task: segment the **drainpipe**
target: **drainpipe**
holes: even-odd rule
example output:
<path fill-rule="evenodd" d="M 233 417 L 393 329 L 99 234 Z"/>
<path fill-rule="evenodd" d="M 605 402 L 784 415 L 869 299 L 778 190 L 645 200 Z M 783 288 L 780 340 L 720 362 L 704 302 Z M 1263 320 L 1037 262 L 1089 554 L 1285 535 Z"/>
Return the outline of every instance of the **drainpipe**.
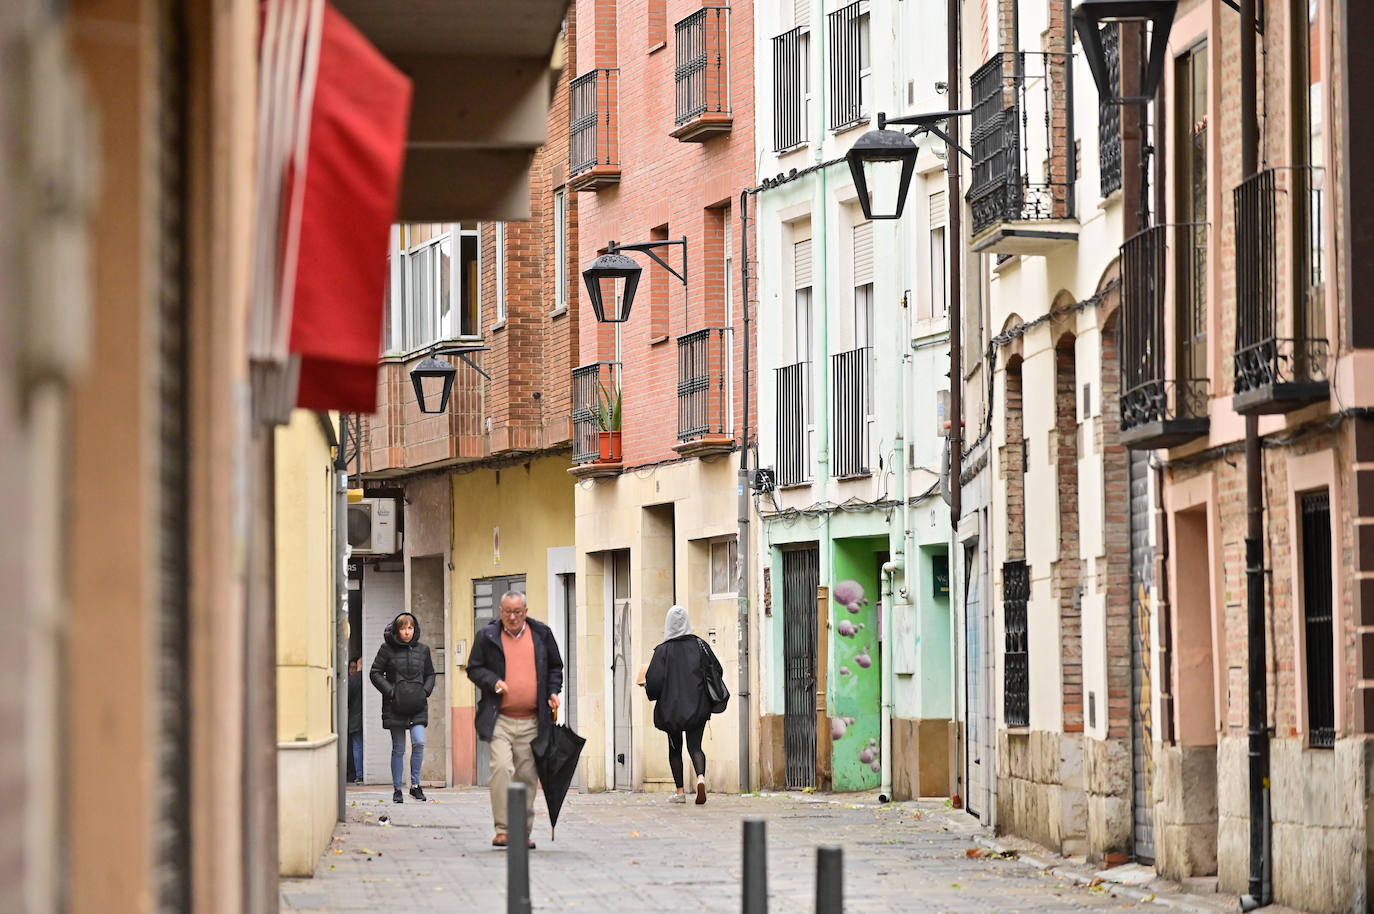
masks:
<path fill-rule="evenodd" d="M 737 541 L 738 583 L 737 650 L 738 654 L 737 709 L 739 717 L 739 735 L 738 758 L 740 793 L 749 793 L 751 783 L 750 760 L 751 722 L 749 643 L 750 639 L 749 596 L 750 577 L 749 546 L 750 525 L 749 416 L 749 393 L 751 320 L 749 310 L 748 190 L 740 193 L 741 244 L 740 249 L 743 330 L 743 369 L 740 382 L 742 409 L 738 479 L 738 524 Z"/>
<path fill-rule="evenodd" d="M 891 757 L 892 695 L 891 672 L 892 612 L 894 596 L 894 578 L 901 568 L 897 562 L 888 561 L 881 567 L 881 626 L 882 631 L 880 661 L 882 665 L 881 688 L 880 752 L 881 774 L 879 802 L 887 803 L 892 797 L 891 769 Z"/>
<path fill-rule="evenodd" d="M 955 143 L 947 144 L 946 164 L 948 179 L 948 216 L 950 237 L 948 247 L 950 260 L 949 277 L 950 290 L 948 319 L 949 333 L 950 423 L 949 441 L 950 455 L 950 519 L 952 531 L 956 533 L 961 514 L 962 408 L 961 310 L 962 195 L 961 191 L 959 149 Z M 959 70 L 959 24 L 960 0 L 947 0 L 947 82 L 952 104 L 957 107 L 961 94 Z M 949 136 L 956 141 L 961 134 L 957 119 L 952 119 Z"/>
<path fill-rule="evenodd" d="M 1267 728 L 1266 640 L 1263 568 L 1263 517 L 1261 452 L 1256 415 L 1245 417 L 1247 529 L 1246 539 L 1247 593 L 1247 681 L 1249 696 L 1248 760 L 1249 764 L 1249 894 L 1241 898 L 1242 910 L 1249 911 L 1271 902 L 1268 881 L 1270 844 L 1269 824 L 1269 748 Z M 1258 173 L 1258 151 L 1255 0 L 1240 0 L 1240 39 L 1242 159 L 1243 180 Z"/>
<path fill-rule="evenodd" d="M 337 746 L 338 781 L 337 794 L 337 820 L 344 823 L 346 816 L 346 783 L 348 751 L 348 666 L 346 625 L 347 621 L 347 587 L 346 527 L 347 505 L 346 445 L 348 437 L 346 414 L 339 413 L 339 428 L 337 434 L 326 412 L 316 411 L 316 418 L 327 443 L 335 452 L 333 465 L 335 485 L 333 501 L 335 642 L 335 730 L 338 737 Z"/>

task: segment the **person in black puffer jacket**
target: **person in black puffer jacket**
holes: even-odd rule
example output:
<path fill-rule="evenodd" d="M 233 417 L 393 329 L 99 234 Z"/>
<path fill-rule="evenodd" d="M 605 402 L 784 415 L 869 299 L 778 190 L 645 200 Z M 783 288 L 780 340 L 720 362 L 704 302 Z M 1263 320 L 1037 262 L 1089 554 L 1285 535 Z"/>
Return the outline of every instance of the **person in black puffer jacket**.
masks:
<path fill-rule="evenodd" d="M 696 775 L 696 805 L 706 803 L 706 791 L 704 778 L 706 759 L 701 745 L 705 726 L 711 715 L 711 702 L 706 689 L 706 673 L 709 668 L 720 670 L 720 663 L 707 643 L 693 634 L 687 610 L 678 604 L 669 609 L 665 622 L 665 640 L 656 646 L 645 676 L 646 696 L 655 703 L 654 726 L 668 734 L 669 762 L 677 789 L 670 802 L 685 803 L 683 762 L 681 757 L 684 735 Z"/>
<path fill-rule="evenodd" d="M 384 630 L 384 639 L 371 668 L 370 681 L 383 695 L 382 726 L 391 732 L 392 748 L 393 803 L 403 803 L 402 776 L 406 737 L 409 731 L 411 746 L 411 796 L 423 802 L 426 798 L 420 785 L 420 773 L 423 760 L 428 698 L 435 686 L 435 673 L 429 647 L 420 641 L 420 625 L 412 614 L 402 612 Z"/>

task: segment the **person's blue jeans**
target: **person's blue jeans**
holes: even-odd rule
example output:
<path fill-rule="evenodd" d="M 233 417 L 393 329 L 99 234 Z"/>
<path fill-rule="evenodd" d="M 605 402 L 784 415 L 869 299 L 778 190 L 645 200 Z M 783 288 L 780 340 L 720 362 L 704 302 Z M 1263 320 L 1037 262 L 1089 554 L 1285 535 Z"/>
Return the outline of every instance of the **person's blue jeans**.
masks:
<path fill-rule="evenodd" d="M 352 762 L 352 778 L 356 780 L 363 780 L 363 734 L 359 732 L 349 733 L 349 741 L 350 755 Z"/>
<path fill-rule="evenodd" d="M 425 735 L 425 725 L 417 724 L 409 728 L 411 747 L 410 761 L 411 777 L 411 786 L 420 786 L 420 773 L 424 755 Z M 401 790 L 406 737 L 406 728 L 397 728 L 390 730 L 392 741 L 391 768 L 394 790 Z"/>

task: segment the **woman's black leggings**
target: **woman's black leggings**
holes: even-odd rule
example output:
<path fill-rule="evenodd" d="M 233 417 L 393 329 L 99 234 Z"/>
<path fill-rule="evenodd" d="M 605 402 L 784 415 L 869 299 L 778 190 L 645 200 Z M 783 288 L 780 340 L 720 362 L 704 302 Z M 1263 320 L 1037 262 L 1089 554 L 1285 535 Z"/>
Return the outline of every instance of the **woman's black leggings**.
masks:
<path fill-rule="evenodd" d="M 704 776 L 706 760 L 702 746 L 702 740 L 705 726 L 704 722 L 696 727 L 685 731 L 687 747 L 696 774 Z M 669 751 L 669 763 L 677 789 L 684 787 L 684 773 L 681 753 L 683 742 L 682 733 L 668 733 Z"/>

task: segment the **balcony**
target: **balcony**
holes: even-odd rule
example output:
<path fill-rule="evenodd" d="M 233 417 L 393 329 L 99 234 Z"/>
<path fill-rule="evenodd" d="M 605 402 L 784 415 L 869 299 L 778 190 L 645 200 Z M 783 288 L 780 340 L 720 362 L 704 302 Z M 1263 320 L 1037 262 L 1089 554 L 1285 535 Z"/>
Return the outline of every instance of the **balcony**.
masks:
<path fill-rule="evenodd" d="M 869 15 L 859 2 L 855 2 L 828 14 L 830 46 L 829 126 L 832 131 L 838 131 L 867 122 L 871 100 L 869 48 Z"/>
<path fill-rule="evenodd" d="M 1200 323 L 1192 316 L 1206 314 L 1201 301 L 1193 294 L 1204 275 L 1205 261 L 1193 256 L 1200 246 L 1203 258 L 1206 252 L 1205 224 L 1154 226 L 1128 239 L 1121 247 L 1122 297 L 1119 326 L 1122 393 L 1120 399 L 1121 442 L 1129 448 L 1143 450 L 1176 446 L 1209 433 L 1208 380 L 1197 376 L 1192 345 L 1175 347 L 1177 357 L 1170 371 L 1165 318 L 1170 299 L 1166 290 L 1169 236 L 1171 232 L 1179 246 L 1177 285 L 1178 327 L 1185 330 Z"/>
<path fill-rule="evenodd" d="M 729 433 L 730 421 L 731 330 L 727 328 L 708 328 L 678 337 L 678 381 L 677 392 L 679 444 L 673 449 L 684 456 L 697 457 L 729 452 L 734 448 L 734 437 Z"/>
<path fill-rule="evenodd" d="M 983 253 L 1043 255 L 1078 238 L 1078 224 L 1073 214 L 1070 145 L 1063 123 L 1066 114 L 1064 98 L 1066 54 L 1043 52 L 997 53 L 971 76 L 973 165 L 970 187 L 966 197 L 972 211 L 971 249 Z"/>
<path fill-rule="evenodd" d="M 729 97 L 729 7 L 706 7 L 676 23 L 675 114 L 676 129 L 670 135 L 683 142 L 703 142 L 732 129 L 733 121 Z"/>
<path fill-rule="evenodd" d="M 810 390 L 810 362 L 802 362 L 775 369 L 777 408 L 776 418 L 777 426 L 777 485 L 792 486 L 807 483 L 810 478 L 811 395 Z"/>
<path fill-rule="evenodd" d="M 872 351 L 869 346 L 831 355 L 832 411 L 832 424 L 834 443 L 832 458 L 834 476 L 841 478 L 866 476 L 871 474 L 869 447 L 869 420 L 872 410 L 871 370 Z"/>
<path fill-rule="evenodd" d="M 807 119 L 809 103 L 807 86 L 809 77 L 807 70 L 809 59 L 807 51 L 807 37 L 799 26 L 772 39 L 773 66 L 773 151 L 779 153 L 795 149 L 807 140 Z"/>
<path fill-rule="evenodd" d="M 1237 318 L 1234 360 L 1234 409 L 1243 414 L 1285 413 L 1329 398 L 1329 345 L 1325 333 L 1324 259 L 1322 169 L 1299 167 L 1265 169 L 1235 188 Z"/>
<path fill-rule="evenodd" d="M 572 371 L 572 459 L 574 466 L 570 472 L 579 478 L 614 475 L 619 475 L 623 464 L 600 462 L 600 428 L 595 411 L 603 390 L 613 391 L 620 387 L 621 379 L 621 365 L 617 362 L 602 361 L 577 368 Z"/>
<path fill-rule="evenodd" d="M 568 186 L 575 191 L 592 191 L 619 183 L 621 173 L 618 143 L 618 69 L 598 67 L 570 82 L 570 157 Z"/>

